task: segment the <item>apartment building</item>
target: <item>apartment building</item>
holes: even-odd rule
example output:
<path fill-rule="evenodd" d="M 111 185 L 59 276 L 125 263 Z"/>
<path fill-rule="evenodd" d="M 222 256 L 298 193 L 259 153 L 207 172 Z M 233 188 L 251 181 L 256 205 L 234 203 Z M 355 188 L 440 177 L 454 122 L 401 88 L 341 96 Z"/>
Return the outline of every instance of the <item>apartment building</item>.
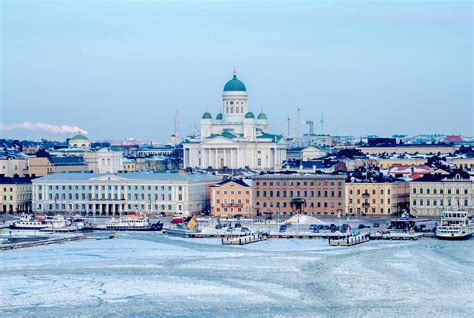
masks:
<path fill-rule="evenodd" d="M 239 180 L 241 179 L 227 179 L 211 186 L 211 213 L 213 216 L 224 217 L 233 217 L 236 215 L 240 215 L 245 217 L 249 217 L 253 215 L 252 200 L 252 181 L 249 179 Z"/>
<path fill-rule="evenodd" d="M 253 207 L 257 215 L 266 214 L 294 214 L 299 213 L 317 215 L 335 215 L 344 211 L 345 187 L 345 175 L 327 174 L 269 174 L 265 175 L 260 175 L 253 178 Z"/>
<path fill-rule="evenodd" d="M 350 215 L 384 215 L 397 214 L 408 209 L 409 193 L 409 183 L 404 181 L 392 178 L 379 178 L 368 180 L 353 180 L 345 184 L 345 214 Z"/>
<path fill-rule="evenodd" d="M 474 192 L 474 183 L 468 173 L 462 170 L 454 170 L 447 175 L 439 174 L 432 174 L 426 175 L 410 183 L 410 210 L 412 214 L 419 216 L 440 216 L 443 210 L 461 209 L 469 211 L 472 216 L 474 200 L 473 198 Z"/>
<path fill-rule="evenodd" d="M 13 213 L 26 212 L 31 210 L 32 190 L 31 178 L 21 177 L 8 177 L 0 176 L 0 213 Z"/>

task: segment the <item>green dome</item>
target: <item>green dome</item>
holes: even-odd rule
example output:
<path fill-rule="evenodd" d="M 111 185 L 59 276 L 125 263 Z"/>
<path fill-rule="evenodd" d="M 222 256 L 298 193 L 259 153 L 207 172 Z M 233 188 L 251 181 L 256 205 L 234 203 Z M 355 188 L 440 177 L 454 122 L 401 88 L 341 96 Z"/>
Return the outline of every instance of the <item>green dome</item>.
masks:
<path fill-rule="evenodd" d="M 216 117 L 216 120 L 222 120 L 223 118 L 223 114 L 222 113 L 218 113 Z"/>
<path fill-rule="evenodd" d="M 74 136 L 69 140 L 88 140 L 86 141 L 90 140 L 85 136 L 81 134 L 78 134 Z"/>
<path fill-rule="evenodd" d="M 224 92 L 229 91 L 246 91 L 246 89 L 245 85 L 241 81 L 237 79 L 236 75 L 234 74 L 232 79 L 225 84 L 224 88 Z"/>
<path fill-rule="evenodd" d="M 259 114 L 257 118 L 258 119 L 263 119 L 267 120 L 267 118 L 266 114 L 262 112 L 262 113 Z"/>
<path fill-rule="evenodd" d="M 255 118 L 253 113 L 251 112 L 247 112 L 245 116 L 245 118 Z"/>
<path fill-rule="evenodd" d="M 206 112 L 202 115 L 202 119 L 212 119 L 212 115 L 208 112 Z"/>

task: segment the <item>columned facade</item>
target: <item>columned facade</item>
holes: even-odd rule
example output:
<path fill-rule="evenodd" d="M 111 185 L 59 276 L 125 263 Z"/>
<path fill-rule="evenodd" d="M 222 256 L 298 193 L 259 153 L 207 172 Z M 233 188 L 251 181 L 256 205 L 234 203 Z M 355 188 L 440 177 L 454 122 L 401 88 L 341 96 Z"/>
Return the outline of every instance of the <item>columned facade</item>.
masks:
<path fill-rule="evenodd" d="M 282 136 L 268 133 L 268 120 L 266 114 L 260 113 L 257 117 L 249 110 L 246 87 L 235 75 L 224 87 L 222 112 L 213 119 L 211 114 L 207 112 L 203 114 L 201 122 L 200 136 L 188 137 L 183 144 L 184 150 L 184 167 L 208 169 L 209 168 L 215 169 L 228 168 L 234 169 L 247 167 L 258 170 L 269 170 L 278 169 L 286 158 L 286 143 Z"/>

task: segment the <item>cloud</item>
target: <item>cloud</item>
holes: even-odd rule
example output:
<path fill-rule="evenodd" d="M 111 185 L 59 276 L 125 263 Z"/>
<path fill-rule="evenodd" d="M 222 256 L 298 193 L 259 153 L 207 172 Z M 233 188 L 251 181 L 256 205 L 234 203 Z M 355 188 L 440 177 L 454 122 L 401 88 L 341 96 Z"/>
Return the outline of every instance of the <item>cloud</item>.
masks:
<path fill-rule="evenodd" d="M 50 133 L 57 134 L 76 133 L 87 134 L 88 132 L 76 126 L 64 125 L 55 125 L 44 123 L 32 123 L 25 121 L 26 122 L 13 124 L 8 125 L 0 123 L 0 130 L 4 130 L 4 131 L 20 129 L 26 130 L 30 130 L 35 131 L 33 130 L 45 131 Z"/>

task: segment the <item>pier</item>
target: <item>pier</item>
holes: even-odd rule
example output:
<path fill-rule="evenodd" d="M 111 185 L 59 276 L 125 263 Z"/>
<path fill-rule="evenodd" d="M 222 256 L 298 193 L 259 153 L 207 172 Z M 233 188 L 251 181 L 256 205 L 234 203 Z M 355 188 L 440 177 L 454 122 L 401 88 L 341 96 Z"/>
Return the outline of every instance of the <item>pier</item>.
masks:
<path fill-rule="evenodd" d="M 352 246 L 364 243 L 369 241 L 370 239 L 370 235 L 368 234 L 364 234 L 366 235 L 351 236 L 345 237 L 347 238 L 337 239 L 329 239 L 329 245 L 332 246 Z"/>
<path fill-rule="evenodd" d="M 37 240 L 30 240 L 22 242 L 9 243 L 3 244 L 0 245 L 0 251 L 3 251 L 15 249 L 40 246 L 63 243 L 71 241 L 76 241 L 85 238 L 81 235 L 76 235 L 78 236 L 72 236 L 57 238 L 40 238 Z"/>
<path fill-rule="evenodd" d="M 244 236 L 222 238 L 222 244 L 225 245 L 244 245 L 257 242 L 263 241 L 268 239 L 268 235 L 265 233 L 255 233 L 257 234 L 252 234 Z"/>

